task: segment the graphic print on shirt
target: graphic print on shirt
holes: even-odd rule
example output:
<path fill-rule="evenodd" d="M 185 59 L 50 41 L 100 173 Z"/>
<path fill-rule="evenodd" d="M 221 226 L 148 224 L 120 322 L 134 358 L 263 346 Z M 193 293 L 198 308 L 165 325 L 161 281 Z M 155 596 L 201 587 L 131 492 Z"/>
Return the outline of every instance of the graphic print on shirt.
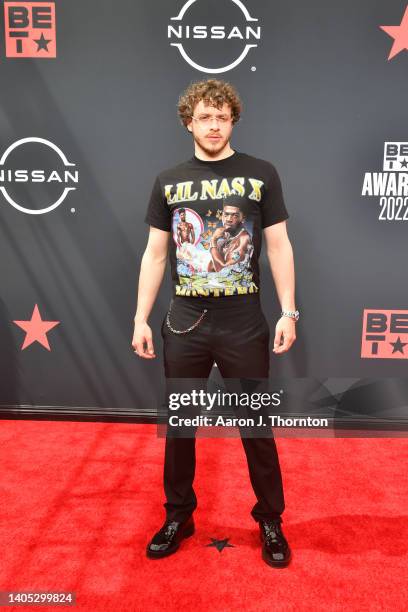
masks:
<path fill-rule="evenodd" d="M 197 210 L 189 207 L 175 207 L 172 212 L 172 233 L 176 248 L 177 272 L 179 283 L 176 287 L 176 295 L 211 295 L 215 296 L 251 293 L 257 292 L 258 288 L 253 279 L 251 260 L 254 250 L 252 235 L 253 222 L 248 217 L 248 204 L 244 198 L 245 190 L 242 177 L 235 177 L 234 181 L 240 195 L 234 195 L 234 189 L 229 189 L 227 179 L 222 179 L 221 191 L 215 188 L 219 180 L 206 181 L 207 185 L 203 185 L 200 200 L 207 200 L 205 213 L 199 214 Z M 181 201 L 197 201 L 198 192 L 192 193 L 192 181 L 166 186 L 166 197 L 169 204 Z M 260 200 L 262 182 L 252 178 L 251 199 Z M 211 198 L 206 198 L 209 187 L 212 196 L 217 198 L 216 209 Z"/>
<path fill-rule="evenodd" d="M 169 255 L 174 295 L 190 297 L 218 297 L 252 294 L 260 292 L 260 271 L 258 262 L 261 250 L 263 229 L 288 218 L 278 173 L 271 163 L 244 153 L 235 151 L 230 157 L 221 160 L 207 161 L 194 157 L 162 172 L 157 176 L 152 189 L 145 220 L 151 227 L 170 233 Z"/>

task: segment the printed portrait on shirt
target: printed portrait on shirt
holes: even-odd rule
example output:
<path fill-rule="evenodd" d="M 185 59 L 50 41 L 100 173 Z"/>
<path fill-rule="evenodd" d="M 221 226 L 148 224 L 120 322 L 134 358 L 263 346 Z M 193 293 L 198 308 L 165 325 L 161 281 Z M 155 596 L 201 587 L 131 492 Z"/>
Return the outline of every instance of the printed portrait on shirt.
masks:
<path fill-rule="evenodd" d="M 173 213 L 173 238 L 176 244 L 177 272 L 181 286 L 187 289 L 206 290 L 211 289 L 240 288 L 246 292 L 253 282 L 253 274 L 251 268 L 251 260 L 254 250 L 252 238 L 252 223 L 248 218 L 248 206 L 245 199 L 235 196 L 214 203 L 208 209 L 203 218 L 194 210 L 184 207 L 176 208 Z"/>

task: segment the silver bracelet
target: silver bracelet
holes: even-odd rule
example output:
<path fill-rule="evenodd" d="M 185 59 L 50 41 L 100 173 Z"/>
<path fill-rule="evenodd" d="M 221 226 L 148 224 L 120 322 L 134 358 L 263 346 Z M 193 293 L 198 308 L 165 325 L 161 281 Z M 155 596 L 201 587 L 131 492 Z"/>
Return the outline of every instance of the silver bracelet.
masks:
<path fill-rule="evenodd" d="M 300 320 L 299 319 L 299 316 L 300 314 L 298 310 L 294 311 L 286 311 L 282 310 L 281 313 L 281 317 L 284 316 L 288 317 L 296 321 Z"/>

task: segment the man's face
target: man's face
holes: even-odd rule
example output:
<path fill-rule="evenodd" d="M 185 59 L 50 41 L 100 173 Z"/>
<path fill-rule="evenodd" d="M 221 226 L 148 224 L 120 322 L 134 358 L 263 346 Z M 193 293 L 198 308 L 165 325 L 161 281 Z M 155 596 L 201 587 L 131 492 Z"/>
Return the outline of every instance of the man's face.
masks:
<path fill-rule="evenodd" d="M 228 206 L 223 207 L 222 220 L 223 226 L 227 229 L 235 229 L 241 223 L 243 219 L 243 215 L 239 208 L 234 206 Z"/>
<path fill-rule="evenodd" d="M 215 154 L 222 150 L 230 139 L 233 127 L 230 106 L 226 103 L 223 104 L 222 108 L 218 109 L 210 104 L 206 106 L 202 100 L 195 106 L 193 115 L 195 119 L 191 119 L 187 127 L 192 134 L 194 139 L 207 154 Z"/>
<path fill-rule="evenodd" d="M 183 221 L 184 222 L 186 218 L 186 214 L 184 210 L 183 212 L 180 213 L 180 217 L 181 221 Z"/>

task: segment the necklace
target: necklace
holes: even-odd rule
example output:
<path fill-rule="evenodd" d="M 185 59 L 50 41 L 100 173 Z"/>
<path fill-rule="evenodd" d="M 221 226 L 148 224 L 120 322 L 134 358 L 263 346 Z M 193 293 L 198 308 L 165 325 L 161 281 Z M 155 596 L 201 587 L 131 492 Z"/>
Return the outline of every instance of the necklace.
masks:
<path fill-rule="evenodd" d="M 244 228 L 241 228 L 239 232 L 237 234 L 231 235 L 229 234 L 227 238 L 226 237 L 223 245 L 223 247 L 224 251 L 227 247 L 228 249 L 229 244 L 243 232 Z"/>

